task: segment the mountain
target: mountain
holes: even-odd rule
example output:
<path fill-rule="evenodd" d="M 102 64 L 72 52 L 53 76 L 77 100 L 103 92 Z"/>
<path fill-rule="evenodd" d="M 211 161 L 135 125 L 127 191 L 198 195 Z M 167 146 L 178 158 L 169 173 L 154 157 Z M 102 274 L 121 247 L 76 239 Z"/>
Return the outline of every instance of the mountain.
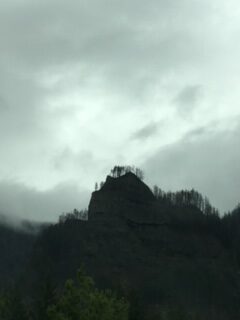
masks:
<path fill-rule="evenodd" d="M 155 197 L 147 185 L 133 173 L 129 172 L 119 177 L 108 176 L 100 190 L 93 192 L 89 205 L 89 220 L 83 221 L 72 217 L 45 229 L 38 237 L 33 248 L 24 283 L 32 290 L 37 291 L 38 285 L 48 279 L 59 285 L 67 278 L 73 277 L 80 265 L 84 265 L 86 270 L 95 280 L 98 287 L 103 288 L 112 288 L 128 297 L 132 305 L 137 304 L 139 310 L 148 314 L 159 308 L 171 306 L 177 306 L 195 314 L 199 314 L 204 319 L 236 319 L 240 314 L 239 300 L 240 296 L 240 279 L 239 264 L 233 244 L 229 241 L 232 225 L 227 218 L 221 219 L 214 214 L 205 213 L 191 201 L 178 203 L 169 202 Z M 234 227 L 239 229 L 239 225 Z"/>

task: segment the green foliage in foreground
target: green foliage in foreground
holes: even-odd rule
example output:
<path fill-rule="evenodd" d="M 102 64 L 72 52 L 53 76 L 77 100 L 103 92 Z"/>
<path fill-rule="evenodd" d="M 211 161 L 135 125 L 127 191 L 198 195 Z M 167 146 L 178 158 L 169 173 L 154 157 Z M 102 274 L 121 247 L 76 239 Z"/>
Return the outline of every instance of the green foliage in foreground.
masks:
<path fill-rule="evenodd" d="M 3 320 L 28 320 L 29 318 L 27 314 L 27 311 L 24 305 L 21 300 L 21 299 L 16 290 L 11 290 L 3 294 L 2 292 L 0 295 L 0 319 Z"/>
<path fill-rule="evenodd" d="M 72 280 L 68 280 L 65 285 L 63 292 L 55 304 L 48 308 L 48 316 L 49 320 L 124 320 L 128 320 L 128 304 L 122 299 L 118 299 L 111 291 L 101 291 L 95 288 L 92 279 L 88 277 L 80 270 L 77 275 L 77 278 L 75 284 Z"/>
<path fill-rule="evenodd" d="M 118 298 L 114 293 L 109 290 L 105 291 L 99 290 L 94 286 L 93 280 L 89 277 L 81 270 L 79 270 L 75 281 L 71 280 L 66 281 L 64 288 L 57 292 L 48 284 L 41 293 L 38 301 L 30 302 L 29 298 L 23 299 L 16 289 L 0 294 L 0 320 L 202 320 L 207 318 L 213 320 L 231 319 L 228 317 L 220 316 L 219 312 L 215 312 L 211 309 L 211 314 L 207 311 L 208 316 L 201 314 L 197 311 L 187 311 L 180 307 L 171 305 L 158 305 L 152 306 L 145 310 L 144 306 L 140 304 L 134 304 L 130 305 L 122 298 Z"/>
<path fill-rule="evenodd" d="M 82 270 L 78 270 L 76 282 L 72 280 L 67 281 L 64 288 L 60 294 L 54 299 L 55 301 L 52 305 L 46 306 L 46 310 L 41 310 L 41 315 L 45 313 L 44 319 L 40 320 L 127 320 L 129 305 L 124 299 L 119 299 L 115 294 L 110 291 L 101 291 L 95 288 L 94 284 L 92 279 L 84 274 Z M 32 306 L 23 303 L 21 297 L 13 291 L 10 293 L 5 293 L 0 295 L 0 320 L 30 320 L 43 318 L 40 315 L 40 309 L 34 311 Z"/>

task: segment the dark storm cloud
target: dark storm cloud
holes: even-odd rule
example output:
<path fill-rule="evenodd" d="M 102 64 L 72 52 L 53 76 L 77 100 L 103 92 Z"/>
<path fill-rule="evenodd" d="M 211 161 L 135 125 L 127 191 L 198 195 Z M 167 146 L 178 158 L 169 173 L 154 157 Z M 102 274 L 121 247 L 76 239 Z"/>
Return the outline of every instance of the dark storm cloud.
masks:
<path fill-rule="evenodd" d="M 144 166 L 149 180 L 166 190 L 172 190 L 188 188 L 195 188 L 205 195 L 209 196 L 212 201 L 222 212 L 230 210 L 239 202 L 240 196 L 240 138 L 240 127 L 236 128 L 238 129 L 205 134 L 191 134 L 183 140 L 175 144 L 159 150 L 151 159 L 147 160 Z"/>
<path fill-rule="evenodd" d="M 6 182 L 2 181 L 0 184 L 0 193 L 1 197 L 0 202 L 0 213 L 6 216 L 13 217 L 22 218 L 37 221 L 56 221 L 59 215 L 64 212 L 64 213 L 72 211 L 75 208 L 82 209 L 87 208 L 89 199 L 89 190 L 81 190 L 74 184 L 69 184 L 69 183 L 56 186 L 55 188 L 48 191 L 42 192 L 25 187 L 24 185 L 11 182 Z"/>
<path fill-rule="evenodd" d="M 157 123 L 151 122 L 134 133 L 132 137 L 133 139 L 142 140 L 149 138 L 157 133 L 158 128 L 158 124 Z"/>

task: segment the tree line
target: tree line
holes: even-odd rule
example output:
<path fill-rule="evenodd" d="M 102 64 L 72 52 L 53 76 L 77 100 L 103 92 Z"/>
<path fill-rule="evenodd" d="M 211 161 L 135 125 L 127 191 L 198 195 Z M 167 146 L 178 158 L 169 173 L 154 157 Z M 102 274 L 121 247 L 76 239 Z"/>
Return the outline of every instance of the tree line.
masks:
<path fill-rule="evenodd" d="M 87 209 L 81 210 L 74 209 L 72 212 L 64 213 L 62 213 L 59 217 L 59 223 L 64 223 L 69 221 L 82 220 L 87 220 L 88 218 L 88 211 Z"/>
<path fill-rule="evenodd" d="M 117 178 L 125 174 L 130 172 L 134 174 L 141 180 L 145 179 L 144 178 L 144 174 L 142 170 L 141 169 L 134 166 L 114 166 L 112 170 L 111 168 L 110 175 L 113 177 Z"/>
<path fill-rule="evenodd" d="M 157 200 L 163 203 L 175 206 L 193 206 L 197 208 L 201 211 L 206 215 L 213 215 L 218 216 L 219 214 L 218 210 L 214 207 L 211 204 L 208 198 L 207 197 L 203 197 L 200 193 L 193 189 L 191 190 L 183 190 L 175 192 L 165 192 L 157 186 L 155 185 L 153 188 L 153 193 Z"/>
<path fill-rule="evenodd" d="M 111 169 L 110 173 L 110 177 L 111 176 L 114 178 L 118 178 L 130 172 L 134 174 L 141 180 L 145 179 L 144 178 L 144 175 L 143 170 L 140 169 L 140 168 L 133 166 L 115 166 Z M 95 183 L 94 189 L 95 191 L 99 190 L 103 187 L 104 183 L 102 180 L 100 183 L 96 182 Z"/>

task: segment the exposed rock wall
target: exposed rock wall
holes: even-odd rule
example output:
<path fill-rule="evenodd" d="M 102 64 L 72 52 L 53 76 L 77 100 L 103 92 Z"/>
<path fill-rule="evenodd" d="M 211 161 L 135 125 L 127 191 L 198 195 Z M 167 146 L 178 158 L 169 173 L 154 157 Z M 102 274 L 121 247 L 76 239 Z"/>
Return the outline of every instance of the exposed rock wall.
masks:
<path fill-rule="evenodd" d="M 93 192 L 89 206 L 89 221 L 97 221 L 109 219 L 111 220 L 116 218 L 125 220 L 130 220 L 137 223 L 155 224 L 160 224 L 167 219 L 164 214 L 159 214 L 159 207 L 158 207 L 154 196 L 150 188 L 132 173 L 127 173 L 127 174 L 118 178 L 107 177 L 106 181 L 102 188 L 98 191 Z"/>

